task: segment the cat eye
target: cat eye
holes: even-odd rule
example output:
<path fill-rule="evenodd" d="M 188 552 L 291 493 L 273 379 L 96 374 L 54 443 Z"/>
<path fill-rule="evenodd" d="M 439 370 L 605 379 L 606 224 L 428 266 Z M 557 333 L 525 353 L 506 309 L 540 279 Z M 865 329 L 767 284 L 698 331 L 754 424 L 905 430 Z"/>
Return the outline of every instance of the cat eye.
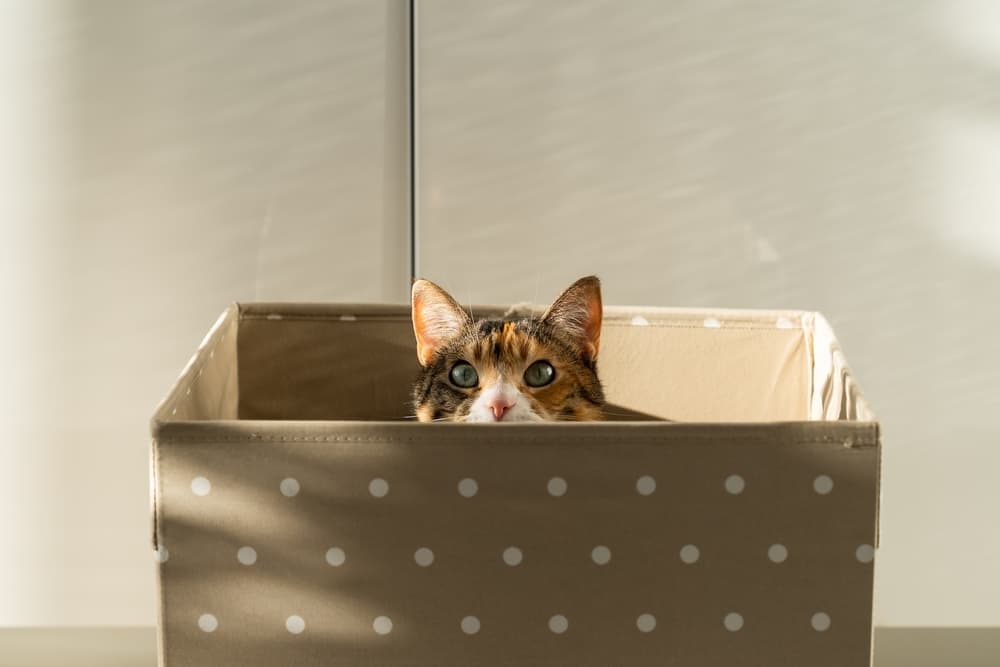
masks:
<path fill-rule="evenodd" d="M 479 377 L 474 367 L 467 362 L 462 361 L 455 364 L 450 371 L 449 378 L 454 385 L 464 388 L 471 388 L 477 386 L 479 382 Z"/>
<path fill-rule="evenodd" d="M 555 369 L 548 361 L 536 361 L 527 368 L 524 374 L 524 379 L 526 384 L 531 387 L 541 387 L 547 385 L 553 381 L 555 377 Z"/>

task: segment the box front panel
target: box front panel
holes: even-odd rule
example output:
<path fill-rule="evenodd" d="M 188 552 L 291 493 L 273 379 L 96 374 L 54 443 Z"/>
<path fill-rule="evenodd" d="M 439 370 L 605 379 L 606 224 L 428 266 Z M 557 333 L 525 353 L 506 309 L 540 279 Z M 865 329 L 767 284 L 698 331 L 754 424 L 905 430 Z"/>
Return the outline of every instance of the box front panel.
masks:
<path fill-rule="evenodd" d="M 195 432 L 162 436 L 156 451 L 163 654 L 166 665 L 490 666 L 799 665 L 846 667 L 868 665 L 879 447 L 859 428 L 743 427 L 434 427 L 372 427 L 341 432 L 313 428 L 216 431 L 207 440 Z"/>

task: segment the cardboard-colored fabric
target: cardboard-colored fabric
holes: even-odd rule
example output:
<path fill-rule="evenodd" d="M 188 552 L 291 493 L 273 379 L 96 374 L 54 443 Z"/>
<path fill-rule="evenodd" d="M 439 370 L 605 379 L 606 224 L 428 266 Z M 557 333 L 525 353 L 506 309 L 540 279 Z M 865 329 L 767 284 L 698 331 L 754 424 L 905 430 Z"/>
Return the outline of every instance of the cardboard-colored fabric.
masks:
<path fill-rule="evenodd" d="M 832 340 L 818 340 L 814 314 L 609 309 L 602 338 L 600 369 L 619 415 L 648 415 L 649 421 L 565 424 L 422 424 L 404 421 L 409 384 L 416 367 L 407 312 L 399 307 L 264 304 L 233 307 L 214 329 L 153 419 L 154 545 L 159 560 L 161 665 L 439 666 L 737 664 L 867 665 L 871 646 L 872 560 L 877 543 L 880 443 L 877 423 L 842 417 L 869 414 Z"/>

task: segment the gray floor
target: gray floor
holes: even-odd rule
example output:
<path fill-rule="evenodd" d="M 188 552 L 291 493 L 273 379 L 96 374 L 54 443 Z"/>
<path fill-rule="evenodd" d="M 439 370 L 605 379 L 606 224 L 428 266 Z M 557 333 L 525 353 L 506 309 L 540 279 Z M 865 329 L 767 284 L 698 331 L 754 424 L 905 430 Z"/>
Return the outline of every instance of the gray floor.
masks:
<path fill-rule="evenodd" d="M 0 667 L 152 667 L 156 665 L 154 628 L 108 628 L 34 629 L 0 629 Z M 1000 629 L 881 628 L 876 630 L 875 667 L 1000 667 Z"/>

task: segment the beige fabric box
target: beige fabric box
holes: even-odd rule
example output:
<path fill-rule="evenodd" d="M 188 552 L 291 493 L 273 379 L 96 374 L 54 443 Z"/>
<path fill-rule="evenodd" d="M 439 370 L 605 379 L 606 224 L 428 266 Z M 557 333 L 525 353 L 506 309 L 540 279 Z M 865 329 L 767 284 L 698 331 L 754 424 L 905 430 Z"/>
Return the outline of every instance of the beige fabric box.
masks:
<path fill-rule="evenodd" d="M 158 566 L 160 664 L 171 667 L 285 665 L 338 667 L 768 665 L 859 667 L 871 663 L 873 562 L 877 540 L 880 451 L 879 425 L 861 397 L 828 325 L 818 313 L 608 308 L 605 317 L 599 366 L 614 413 L 606 423 L 546 424 L 420 424 L 407 419 L 409 385 L 417 370 L 408 308 L 366 305 L 244 304 L 230 307 L 212 329 L 152 419 L 153 539 Z"/>

